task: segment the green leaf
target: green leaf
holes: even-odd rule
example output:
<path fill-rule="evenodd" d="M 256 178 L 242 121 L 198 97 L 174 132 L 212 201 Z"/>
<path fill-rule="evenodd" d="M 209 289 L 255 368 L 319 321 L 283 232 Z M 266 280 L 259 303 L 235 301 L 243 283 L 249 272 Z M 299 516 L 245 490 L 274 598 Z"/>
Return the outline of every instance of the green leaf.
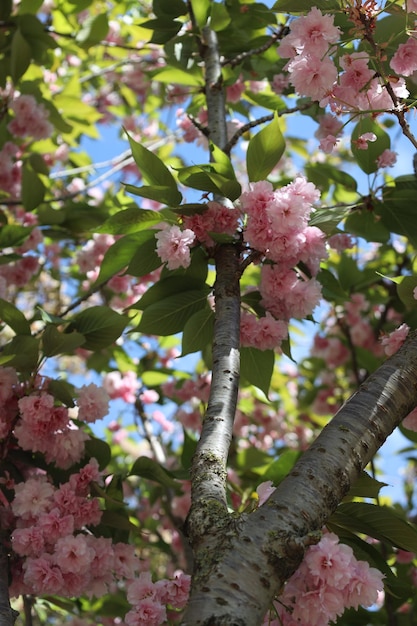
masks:
<path fill-rule="evenodd" d="M 92 437 L 85 442 L 85 448 L 88 458 L 95 458 L 98 462 L 100 471 L 103 471 L 109 464 L 111 460 L 111 450 L 109 445 L 103 440 Z"/>
<path fill-rule="evenodd" d="M 75 316 L 67 328 L 67 332 L 70 333 L 75 330 L 85 336 L 85 341 L 83 348 L 89 350 L 99 350 L 110 345 L 117 339 L 118 339 L 129 321 L 127 317 L 119 314 L 105 306 L 94 306 L 81 312 Z"/>
<path fill-rule="evenodd" d="M 181 201 L 182 196 L 177 195 L 181 193 L 176 190 L 174 190 L 170 187 L 161 185 L 143 186 L 139 187 L 131 184 L 123 183 L 126 192 L 131 193 L 134 195 L 151 199 L 164 204 L 177 206 Z"/>
<path fill-rule="evenodd" d="M 281 131 L 278 116 L 275 112 L 273 121 L 266 126 L 249 141 L 246 159 L 248 176 L 250 181 L 253 182 L 264 180 L 276 165 L 284 152 L 285 148 L 285 141 Z"/>
<path fill-rule="evenodd" d="M 350 214 L 351 209 L 346 207 L 335 208 L 337 207 L 329 209 L 318 209 L 313 213 L 309 223 L 310 226 L 317 226 L 328 235 L 333 234 L 339 223 Z"/>
<path fill-rule="evenodd" d="M 11 328 L 18 335 L 31 335 L 31 331 L 29 322 L 26 319 L 23 313 L 12 304 L 7 301 L 0 298 L 0 319 Z"/>
<path fill-rule="evenodd" d="M 345 231 L 354 235 L 361 237 L 370 242 L 386 243 L 390 236 L 390 232 L 382 222 L 377 218 L 373 212 L 366 209 L 361 209 L 350 213 L 345 223 Z"/>
<path fill-rule="evenodd" d="M 191 316 L 186 323 L 183 330 L 182 345 L 182 351 L 181 356 L 203 350 L 207 345 L 211 343 L 213 336 L 214 318 L 214 314 L 211 308 L 208 306 Z"/>
<path fill-rule="evenodd" d="M 167 336 L 181 332 L 189 318 L 195 313 L 206 306 L 207 298 L 210 288 L 205 289 L 184 291 L 168 297 L 147 307 L 144 312 L 140 322 L 135 330 L 139 331 L 146 334 Z"/>
<path fill-rule="evenodd" d="M 138 302 L 130 307 L 134 309 L 144 310 L 151 305 L 157 303 L 166 298 L 172 295 L 189 290 L 200 290 L 205 288 L 205 283 L 199 278 L 189 278 L 185 282 L 182 276 L 170 275 L 168 277 L 160 280 L 150 287 L 140 299 Z"/>
<path fill-rule="evenodd" d="M 45 186 L 36 172 L 26 163 L 22 166 L 22 203 L 27 212 L 31 212 L 41 204 L 44 198 L 45 192 Z"/>
<path fill-rule="evenodd" d="M 58 400 L 68 407 L 74 407 L 75 405 L 73 398 L 74 398 L 75 394 L 74 386 L 67 381 L 63 380 L 48 380 L 48 391 Z"/>
<path fill-rule="evenodd" d="M 330 520 L 351 531 L 362 533 L 379 540 L 383 542 L 387 542 L 395 547 L 412 552 L 417 552 L 417 531 L 416 527 L 402 518 L 397 512 L 390 508 L 362 502 L 354 502 L 350 503 L 342 503 L 331 517 Z"/>
<path fill-rule="evenodd" d="M 413 186 L 398 184 L 384 188 L 383 201 L 374 204 L 374 208 L 375 214 L 379 216 L 384 226 L 393 232 L 406 236 L 414 247 L 417 247 L 417 213 L 414 206 L 417 190 L 417 178 Z"/>
<path fill-rule="evenodd" d="M 268 397 L 269 388 L 274 366 L 274 354 L 273 350 L 268 350 L 262 351 L 255 348 L 243 347 L 241 350 L 241 375 L 247 382 L 258 388 Z"/>
<path fill-rule="evenodd" d="M 158 156 L 137 142 L 127 133 L 129 142 L 134 160 L 145 180 L 152 186 L 160 187 L 166 190 L 164 193 L 164 199 L 158 201 L 175 206 L 179 205 L 182 199 L 182 195 L 178 190 L 176 182 L 170 171 Z"/>
<path fill-rule="evenodd" d="M 230 24 L 232 19 L 226 7 L 222 4 L 215 2 L 211 4 L 210 26 L 214 31 L 218 32 L 223 30 Z M 196 1 L 199 2 L 199 0 Z"/>
<path fill-rule="evenodd" d="M 168 15 L 174 18 L 187 13 L 187 8 L 185 3 L 181 0 L 153 0 L 152 7 L 154 13 L 158 16 L 166 16 Z"/>
<path fill-rule="evenodd" d="M 103 511 L 101 519 L 100 526 L 107 526 L 118 530 L 122 530 L 137 533 L 139 529 L 129 519 L 127 514 L 123 511 L 107 510 L 107 509 Z"/>
<path fill-rule="evenodd" d="M 138 247 L 127 268 L 126 273 L 133 276 L 143 276 L 150 273 L 161 266 L 161 260 L 156 251 L 156 241 L 154 237 L 149 239 Z"/>
<path fill-rule="evenodd" d="M 194 17 L 199 28 L 202 29 L 206 25 L 210 12 L 210 8 L 212 3 L 211 0 L 191 0 L 191 4 L 193 12 Z"/>
<path fill-rule="evenodd" d="M 221 195 L 233 201 L 237 199 L 241 194 L 241 187 L 236 179 L 231 180 L 230 178 L 216 172 L 216 163 L 192 166 L 183 168 L 179 171 L 178 176 L 179 180 L 185 185 L 202 191 L 206 191 Z"/>
<path fill-rule="evenodd" d="M 351 487 L 347 495 L 347 498 L 359 497 L 368 498 L 377 498 L 382 487 L 387 486 L 387 483 L 381 482 L 377 480 L 368 474 L 363 470 L 359 477 Z"/>
<path fill-rule="evenodd" d="M 283 12 L 292 13 L 304 13 L 309 11 L 312 5 L 310 1 L 302 0 L 277 0 L 272 8 L 272 10 L 279 13 Z M 327 13 L 340 10 L 339 4 L 337 0 L 315 0 L 313 5 Z"/>
<path fill-rule="evenodd" d="M 397 292 L 399 297 L 406 307 L 411 309 L 415 309 L 417 304 L 416 299 L 414 296 L 414 290 L 417 286 L 417 276 L 403 276 L 401 282 L 397 286 Z"/>
<path fill-rule="evenodd" d="M 128 208 L 113 215 L 105 221 L 103 225 L 98 228 L 94 229 L 94 232 L 118 235 L 124 235 L 133 233 L 148 229 L 152 226 L 161 222 L 161 216 L 158 212 L 151 210 L 145 210 L 136 207 L 132 208 Z"/>
<path fill-rule="evenodd" d="M 130 264 L 140 246 L 145 242 L 149 240 L 154 240 L 154 233 L 151 231 L 142 231 L 140 232 L 127 235 L 117 240 L 106 252 L 100 267 L 100 272 L 98 277 L 96 283 L 104 282 L 119 273 Z"/>
<path fill-rule="evenodd" d="M 25 241 L 32 231 L 32 227 L 27 227 L 15 224 L 7 224 L 0 227 L 0 249 L 19 246 Z"/>
<path fill-rule="evenodd" d="M 173 83 L 186 86 L 199 87 L 204 86 L 204 80 L 199 69 L 197 74 L 195 71 L 186 71 L 180 68 L 174 67 L 168 65 L 161 70 L 159 70 L 153 74 L 153 80 L 166 84 L 173 84 Z"/>
<path fill-rule="evenodd" d="M 183 429 L 184 441 L 181 456 L 181 465 L 185 470 L 189 470 L 191 466 L 193 456 L 195 452 L 197 446 L 198 440 L 194 438 L 188 433 L 186 429 Z"/>
<path fill-rule="evenodd" d="M 76 40 L 82 47 L 87 48 L 98 44 L 105 39 L 109 31 L 109 27 L 107 14 L 103 13 L 98 15 L 90 15 L 82 22 L 82 26 L 76 36 Z"/>
<path fill-rule="evenodd" d="M 173 489 L 178 492 L 181 488 L 180 483 L 173 478 L 172 474 L 152 459 L 142 456 L 135 461 L 132 467 L 129 475 L 137 476 L 152 480 L 160 484 L 169 489 Z"/>
<path fill-rule="evenodd" d="M 31 48 L 25 37 L 21 33 L 20 29 L 17 29 L 13 35 L 11 47 L 11 56 L 10 67 L 11 77 L 14 84 L 17 84 L 20 78 L 24 75 L 30 64 L 32 56 Z"/>
<path fill-rule="evenodd" d="M 49 324 L 46 327 L 42 335 L 42 348 L 45 356 L 50 357 L 60 354 L 74 354 L 75 349 L 85 344 L 86 338 L 80 333 L 75 331 L 68 333 L 60 332 L 55 325 Z"/>
<path fill-rule="evenodd" d="M 390 138 L 380 125 L 375 122 L 371 117 L 361 118 L 359 123 L 354 127 L 351 137 L 351 146 L 352 152 L 360 168 L 367 174 L 373 173 L 378 169 L 377 160 L 384 150 L 390 148 Z M 369 132 L 374 133 L 377 138 L 375 142 L 367 142 L 368 148 L 365 150 L 358 149 L 356 142 L 361 135 Z"/>
<path fill-rule="evenodd" d="M 296 450 L 286 450 L 280 454 L 279 458 L 269 465 L 263 476 L 263 480 L 267 481 L 271 480 L 275 487 L 286 477 L 293 467 L 302 453 Z"/>
<path fill-rule="evenodd" d="M 7 358 L 7 363 L 15 367 L 17 370 L 29 375 L 35 371 L 38 365 L 39 357 L 39 340 L 34 337 L 27 335 L 17 335 L 7 344 L 3 347 L 2 356 Z"/>
<path fill-rule="evenodd" d="M 177 34 L 182 26 L 180 21 L 173 20 L 169 17 L 158 17 L 157 19 L 153 19 L 140 23 L 140 27 L 146 29 L 153 30 L 152 38 L 149 41 L 156 44 L 165 44 Z"/>
<path fill-rule="evenodd" d="M 340 304 L 344 304 L 348 300 L 349 296 L 349 292 L 345 291 L 340 283 L 333 273 L 326 269 L 322 269 L 318 274 L 317 278 L 323 288 L 323 297 L 327 300 Z"/>

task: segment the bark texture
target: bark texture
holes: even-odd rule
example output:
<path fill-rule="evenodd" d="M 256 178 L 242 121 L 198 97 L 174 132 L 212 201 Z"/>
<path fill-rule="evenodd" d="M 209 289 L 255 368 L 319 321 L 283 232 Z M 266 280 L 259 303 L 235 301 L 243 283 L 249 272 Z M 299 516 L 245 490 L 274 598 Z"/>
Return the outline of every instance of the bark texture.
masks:
<path fill-rule="evenodd" d="M 2 536 L 0 544 L 0 626 L 13 626 L 18 615 L 18 612 L 11 608 L 9 597 L 9 585 L 8 574 L 9 570 L 8 561 L 8 554 L 5 546 L 6 542 L 6 537 Z"/>
<path fill-rule="evenodd" d="M 235 518 L 231 516 L 211 531 L 217 542 L 205 562 L 204 575 L 196 578 L 182 626 L 259 626 L 271 602 L 285 582 L 300 564 L 307 546 L 317 542 L 320 529 L 380 447 L 405 416 L 417 405 L 417 332 L 414 332 L 399 351 L 372 374 L 336 415 L 265 504 L 252 514 Z"/>

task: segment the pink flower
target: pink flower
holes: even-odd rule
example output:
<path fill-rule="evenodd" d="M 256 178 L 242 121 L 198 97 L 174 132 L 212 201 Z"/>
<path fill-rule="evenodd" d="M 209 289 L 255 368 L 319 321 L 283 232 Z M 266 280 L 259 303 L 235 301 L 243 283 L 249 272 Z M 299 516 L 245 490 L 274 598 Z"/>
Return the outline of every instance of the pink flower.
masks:
<path fill-rule="evenodd" d="M 129 603 L 136 606 L 143 598 L 150 598 L 159 600 L 158 589 L 152 579 L 150 571 L 140 573 L 139 577 L 130 582 L 127 589 L 127 598 Z"/>
<path fill-rule="evenodd" d="M 144 391 L 139 395 L 139 397 L 140 401 L 144 404 L 153 404 L 159 401 L 159 396 L 158 392 L 152 389 L 148 389 Z"/>
<path fill-rule="evenodd" d="M 132 610 L 126 614 L 125 619 L 127 626 L 159 626 L 165 622 L 167 616 L 165 607 L 159 602 L 146 597 Z"/>
<path fill-rule="evenodd" d="M 13 120 L 8 124 L 7 128 L 11 134 L 20 137 L 32 137 L 37 140 L 49 138 L 53 131 L 53 127 L 47 119 L 49 116 L 49 112 L 42 104 L 38 104 L 35 98 L 32 95 L 24 94 L 19 96 L 11 102 L 10 109 L 14 111 L 15 116 Z"/>
<path fill-rule="evenodd" d="M 117 543 L 113 545 L 114 557 L 114 569 L 117 577 L 129 580 L 133 579 L 135 574 L 139 567 L 139 561 L 135 553 L 133 546 L 122 543 Z"/>
<path fill-rule="evenodd" d="M 136 393 L 140 387 L 140 384 L 135 373 L 132 371 L 128 371 L 121 374 L 118 370 L 105 375 L 103 382 L 104 388 L 112 400 L 113 399 L 120 398 L 127 402 L 132 403 L 136 402 Z"/>
<path fill-rule="evenodd" d="M 51 441 L 53 444 L 44 451 L 45 457 L 48 463 L 53 461 L 58 468 L 67 469 L 82 459 L 85 449 L 85 441 L 89 439 L 89 435 L 85 432 L 79 429 L 74 428 L 68 429 L 64 431 L 55 433 Z"/>
<path fill-rule="evenodd" d="M 14 394 L 14 390 L 17 386 L 19 382 L 17 374 L 13 367 L 0 367 L 0 403 L 5 404 Z"/>
<path fill-rule="evenodd" d="M 77 495 L 84 497 L 88 495 L 90 491 L 90 486 L 91 482 L 98 482 L 100 477 L 100 473 L 97 459 L 93 458 L 79 470 L 79 472 L 70 476 L 69 483 L 72 488 Z"/>
<path fill-rule="evenodd" d="M 404 428 L 417 432 L 417 408 L 412 411 L 404 418 L 402 423 L 404 427 Z"/>
<path fill-rule="evenodd" d="M 25 519 L 35 518 L 48 511 L 52 508 L 53 497 L 55 490 L 53 486 L 43 477 L 39 477 L 35 478 L 30 478 L 26 481 L 15 485 L 15 496 L 11 506 L 15 515 Z"/>
<path fill-rule="evenodd" d="M 296 57 L 289 63 L 288 70 L 291 75 L 291 82 L 298 94 L 310 97 L 314 100 L 320 102 L 332 89 L 337 79 L 338 73 L 337 69 L 333 61 L 328 57 L 320 58 L 309 54 Z"/>
<path fill-rule="evenodd" d="M 412 12 L 417 13 L 417 0 L 406 0 L 406 8 L 407 12 Z"/>
<path fill-rule="evenodd" d="M 338 41 L 340 34 L 340 29 L 334 26 L 334 16 L 330 15 L 323 15 L 319 9 L 313 7 L 307 15 L 299 17 L 291 23 L 291 30 L 290 34 L 283 38 L 282 42 L 279 48 L 279 55 L 287 57 L 283 43 L 287 46 L 289 43 L 298 53 L 302 53 L 307 50 L 309 54 L 313 54 L 319 57 L 324 55 L 328 51 L 329 45 Z"/>
<path fill-rule="evenodd" d="M 157 588 L 161 603 L 171 606 L 176 609 L 180 609 L 184 608 L 188 600 L 191 581 L 191 577 L 181 571 L 175 573 L 174 579 L 168 580 L 159 580 L 154 584 Z"/>
<path fill-rule="evenodd" d="M 109 409 L 108 404 L 110 398 L 105 390 L 92 383 L 81 387 L 78 392 L 77 404 L 79 408 L 78 415 L 78 420 L 83 420 L 90 423 L 102 418 L 107 415 Z"/>
<path fill-rule="evenodd" d="M 384 335 L 381 340 L 381 344 L 384 348 L 384 351 L 387 356 L 392 356 L 401 346 L 404 342 L 408 334 L 410 329 L 407 324 L 403 323 L 396 329 L 387 335 Z"/>
<path fill-rule="evenodd" d="M 64 581 L 61 570 L 53 560 L 52 555 L 46 554 L 38 558 L 28 558 L 25 563 L 24 582 L 32 589 L 34 594 L 61 594 L 64 590 Z"/>
<path fill-rule="evenodd" d="M 188 267 L 191 261 L 190 248 L 194 241 L 195 235 L 193 231 L 189 229 L 181 230 L 178 226 L 174 225 L 158 232 L 155 236 L 157 240 L 156 252 L 163 262 L 166 262 L 168 269 L 173 270 L 182 267 Z"/>
<path fill-rule="evenodd" d="M 333 150 L 339 140 L 338 138 L 337 138 L 333 135 L 330 134 L 325 137 L 324 137 L 320 140 L 319 147 L 324 152 L 328 154 L 330 154 Z"/>
<path fill-rule="evenodd" d="M 392 167 L 396 162 L 397 160 L 397 153 L 388 149 L 385 149 L 379 156 L 377 160 L 377 164 L 378 168 Z"/>
<path fill-rule="evenodd" d="M 378 139 L 374 132 L 373 134 L 372 132 L 368 132 L 359 136 L 357 140 L 352 140 L 352 143 L 354 143 L 357 149 L 363 150 L 367 150 L 368 148 L 368 142 L 374 142 Z"/>
<path fill-rule="evenodd" d="M 261 506 L 269 497 L 275 490 L 276 489 L 273 484 L 272 481 L 267 481 L 258 485 L 256 491 L 259 497 L 259 506 Z"/>
<path fill-rule="evenodd" d="M 35 526 L 31 526 L 27 528 L 18 528 L 13 531 L 12 538 L 12 546 L 15 553 L 24 556 L 38 557 L 43 553 L 45 544 L 43 534 L 41 528 Z"/>
<path fill-rule="evenodd" d="M 54 559 L 59 566 L 62 572 L 79 573 L 88 570 L 95 555 L 93 549 L 89 547 L 85 538 L 81 533 L 75 536 L 68 536 L 59 538 L 55 545 Z"/>
<path fill-rule="evenodd" d="M 411 76 L 417 69 L 417 40 L 411 37 L 404 43 L 400 44 L 390 62 L 390 67 L 398 74 L 405 76 Z"/>
<path fill-rule="evenodd" d="M 54 545 L 59 538 L 72 534 L 74 530 L 74 517 L 71 515 L 66 515 L 62 516 L 58 508 L 53 508 L 51 511 L 40 516 L 38 523 L 39 523 L 39 528 L 42 532 L 46 544 Z"/>

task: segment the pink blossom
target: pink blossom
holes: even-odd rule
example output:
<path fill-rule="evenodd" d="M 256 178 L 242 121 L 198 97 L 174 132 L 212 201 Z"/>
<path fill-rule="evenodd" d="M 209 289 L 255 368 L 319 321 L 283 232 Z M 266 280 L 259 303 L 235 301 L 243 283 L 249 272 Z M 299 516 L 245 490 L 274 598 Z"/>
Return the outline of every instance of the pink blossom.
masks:
<path fill-rule="evenodd" d="M 135 553 L 133 546 L 122 543 L 117 543 L 113 545 L 114 557 L 114 569 L 116 574 L 119 578 L 123 578 L 130 580 L 134 578 L 135 573 L 138 569 L 139 565 L 139 561 Z"/>
<path fill-rule="evenodd" d="M 238 221 L 240 216 L 238 210 L 234 208 L 230 208 L 218 202 L 209 201 L 206 208 L 202 213 L 197 213 L 191 216 L 184 217 L 184 225 L 187 229 L 191 229 L 198 240 L 210 246 L 215 243 L 209 233 L 218 233 L 227 234 L 231 236 L 234 235 L 238 227 Z"/>
<path fill-rule="evenodd" d="M 173 270 L 182 267 L 188 267 L 191 261 L 190 248 L 194 241 L 195 235 L 193 231 L 189 229 L 181 230 L 178 226 L 174 225 L 158 232 L 155 236 L 157 240 L 156 252 L 163 262 L 166 262 L 168 269 Z"/>
<path fill-rule="evenodd" d="M 158 589 L 152 579 L 150 571 L 140 573 L 139 577 L 129 582 L 127 589 L 127 598 L 129 603 L 136 606 L 143 598 L 150 598 L 159 600 Z"/>
<path fill-rule="evenodd" d="M 362 561 L 357 561 L 352 575 L 344 592 L 350 604 L 356 611 L 360 605 L 367 607 L 372 606 L 378 599 L 378 591 L 383 590 L 383 581 L 384 575 L 377 569 L 369 566 L 368 562 Z"/>
<path fill-rule="evenodd" d="M 43 534 L 41 528 L 35 526 L 31 526 L 27 528 L 18 528 L 13 531 L 12 538 L 12 546 L 15 553 L 23 556 L 38 557 L 43 553 L 45 544 Z"/>
<path fill-rule="evenodd" d="M 279 74 L 274 75 L 272 80 L 271 83 L 271 88 L 273 92 L 279 95 L 283 93 L 285 89 L 287 89 L 289 85 L 289 80 L 288 76 L 284 75 L 283 73 L 279 73 Z"/>
<path fill-rule="evenodd" d="M 158 392 L 152 389 L 148 389 L 144 391 L 138 396 L 143 405 L 144 404 L 152 404 L 157 403 L 159 399 L 159 395 Z"/>
<path fill-rule="evenodd" d="M 236 103 L 240 101 L 242 94 L 245 90 L 245 85 L 243 81 L 241 75 L 233 84 L 226 87 L 226 100 L 229 102 Z"/>
<path fill-rule="evenodd" d="M 417 0 L 406 0 L 406 8 L 407 12 L 412 12 L 417 13 Z"/>
<path fill-rule="evenodd" d="M 15 495 L 11 506 L 15 515 L 19 516 L 23 519 L 30 519 L 48 511 L 52 508 L 52 500 L 55 490 L 53 486 L 43 477 L 40 476 L 36 478 L 30 478 L 24 482 L 19 483 L 15 485 Z"/>
<path fill-rule="evenodd" d="M 346 249 L 352 248 L 354 244 L 352 238 L 349 234 L 345 233 L 339 233 L 331 236 L 327 241 L 328 245 L 339 252 L 341 252 Z"/>
<path fill-rule="evenodd" d="M 68 536 L 59 538 L 55 545 L 54 557 L 55 561 L 63 573 L 69 572 L 74 573 L 80 573 L 88 570 L 94 557 L 94 550 L 88 546 L 86 539 L 81 533 L 75 536 Z"/>
<path fill-rule="evenodd" d="M 301 55 L 294 58 L 288 65 L 288 70 L 290 73 L 290 80 L 298 94 L 310 97 L 315 101 L 321 101 L 326 95 L 330 93 L 337 79 L 338 73 L 337 69 L 333 61 L 328 57 L 321 58 L 310 55 Z"/>
<path fill-rule="evenodd" d="M 49 113 L 45 107 L 37 102 L 33 95 L 24 94 L 19 96 L 10 103 L 10 109 L 14 112 L 15 116 L 13 120 L 8 125 L 8 130 L 12 135 L 20 137 L 32 137 L 37 140 L 49 138 L 53 131 L 53 127 L 47 119 L 49 117 Z"/>
<path fill-rule="evenodd" d="M 330 154 L 339 141 L 340 140 L 333 135 L 330 134 L 325 137 L 324 137 L 320 140 L 319 147 L 324 152 L 328 154 Z"/>
<path fill-rule="evenodd" d="M 25 563 L 24 582 L 32 589 L 34 594 L 60 594 L 64 593 L 64 580 L 60 568 L 54 561 L 52 555 L 46 554 L 38 558 L 28 558 Z"/>
<path fill-rule="evenodd" d="M 392 167 L 396 162 L 397 160 L 397 153 L 388 149 L 385 149 L 379 156 L 377 159 L 377 164 L 378 168 Z"/>
<path fill-rule="evenodd" d="M 110 399 L 107 393 L 103 388 L 99 388 L 96 384 L 91 383 L 81 387 L 78 392 L 77 404 L 79 408 L 78 415 L 78 420 L 83 420 L 90 423 L 102 418 L 107 415 L 109 409 L 108 404 Z"/>
<path fill-rule="evenodd" d="M 66 515 L 62 516 L 58 508 L 53 508 L 52 510 L 40 516 L 38 523 L 46 544 L 53 545 L 61 537 L 71 535 L 74 530 L 74 517 L 71 515 Z"/>
<path fill-rule="evenodd" d="M 63 469 L 67 469 L 76 463 L 80 461 L 84 454 L 85 448 L 85 441 L 90 438 L 87 433 L 80 429 L 73 428 L 69 428 L 61 432 L 56 432 L 52 439 L 52 446 L 44 451 L 47 462 L 54 462 L 56 466 Z"/>
<path fill-rule="evenodd" d="M 416 409 L 412 410 L 403 420 L 402 424 L 403 424 L 404 428 L 417 432 L 417 407 Z"/>
<path fill-rule="evenodd" d="M 268 311 L 264 317 L 259 318 L 248 312 L 243 312 L 241 320 L 241 337 L 242 345 L 251 346 L 261 350 L 276 349 L 288 335 L 288 327 L 287 323 L 281 320 L 276 320 Z"/>
<path fill-rule="evenodd" d="M 155 583 L 161 603 L 171 606 L 176 609 L 180 609 L 184 608 L 188 600 L 191 581 L 191 577 L 181 571 L 175 572 L 174 579 L 166 580 L 160 580 Z"/>
<path fill-rule="evenodd" d="M 279 48 L 279 54 L 287 58 L 286 47 L 288 44 L 299 53 L 303 53 L 307 50 L 309 54 L 313 54 L 321 57 L 328 51 L 329 45 L 338 41 L 340 34 L 339 28 L 334 26 L 334 16 L 330 15 L 323 15 L 321 11 L 314 6 L 307 15 L 299 17 L 291 23 L 291 32 L 283 39 Z"/>
<path fill-rule="evenodd" d="M 363 150 L 367 150 L 368 148 L 368 142 L 374 142 L 378 139 L 374 132 L 373 134 L 372 132 L 368 132 L 359 136 L 357 140 L 352 140 L 352 143 L 355 145 L 357 149 Z"/>
<path fill-rule="evenodd" d="M 259 484 L 256 490 L 257 493 L 259 497 L 259 506 L 261 506 L 269 497 L 275 490 L 275 488 L 272 482 L 273 481 L 267 481 L 260 484 Z"/>
<path fill-rule="evenodd" d="M 165 622 L 167 616 L 165 607 L 159 602 L 146 597 L 132 610 L 126 614 L 125 619 L 127 626 L 159 626 Z"/>
<path fill-rule="evenodd" d="M 92 458 L 89 462 L 80 469 L 79 472 L 70 476 L 69 483 L 77 495 L 84 497 L 88 495 L 90 491 L 90 486 L 92 482 L 98 482 L 100 478 L 100 473 L 98 463 L 96 459 Z"/>
<path fill-rule="evenodd" d="M 410 329 L 407 324 L 403 323 L 396 329 L 387 335 L 384 335 L 381 339 L 381 344 L 384 348 L 384 351 L 387 356 L 392 356 L 401 346 L 404 342 L 408 334 Z"/>
<path fill-rule="evenodd" d="M 405 43 L 400 44 L 394 55 L 390 61 L 390 67 L 398 74 L 405 76 L 411 76 L 417 69 L 417 40 L 411 36 Z"/>
<path fill-rule="evenodd" d="M 140 387 L 140 384 L 135 373 L 132 371 L 127 371 L 122 374 L 118 371 L 107 373 L 103 380 L 103 385 L 106 392 L 107 392 L 111 399 L 120 398 L 126 402 L 133 403 L 136 401 L 136 393 Z"/>
<path fill-rule="evenodd" d="M 15 369 L 11 367 L 0 367 L 0 403 L 3 404 L 13 396 L 15 387 L 17 387 L 19 382 L 17 374 Z"/>

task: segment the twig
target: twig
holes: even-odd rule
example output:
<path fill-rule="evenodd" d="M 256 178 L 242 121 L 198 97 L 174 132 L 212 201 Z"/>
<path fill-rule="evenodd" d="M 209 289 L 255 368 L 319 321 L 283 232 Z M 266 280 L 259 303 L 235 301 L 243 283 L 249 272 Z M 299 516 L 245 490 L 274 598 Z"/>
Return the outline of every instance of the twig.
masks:
<path fill-rule="evenodd" d="M 232 68 L 240 64 L 247 58 L 256 55 L 261 54 L 270 48 L 274 43 L 282 38 L 289 33 L 289 28 L 285 25 L 281 25 L 279 30 L 273 33 L 269 40 L 263 45 L 253 49 L 244 52 L 231 59 L 226 59 L 221 62 L 221 65 L 224 66 L 230 65 Z"/>

